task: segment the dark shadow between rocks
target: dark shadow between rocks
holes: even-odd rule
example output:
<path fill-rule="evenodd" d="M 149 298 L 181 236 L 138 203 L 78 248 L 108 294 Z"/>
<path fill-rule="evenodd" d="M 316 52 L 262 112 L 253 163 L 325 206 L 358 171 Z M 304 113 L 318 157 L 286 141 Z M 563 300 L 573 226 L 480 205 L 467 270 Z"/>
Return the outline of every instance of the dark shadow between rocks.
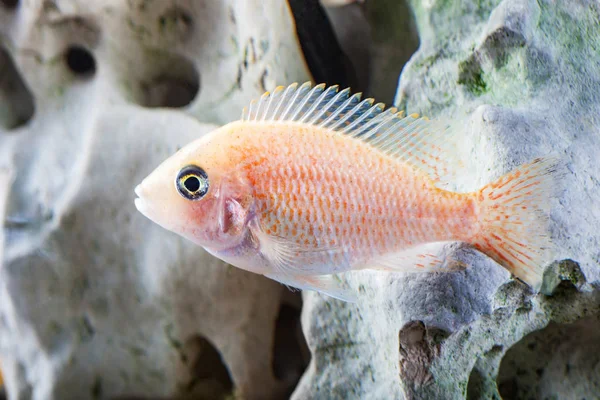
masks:
<path fill-rule="evenodd" d="M 186 340 L 183 344 L 180 353 L 182 362 L 186 371 L 187 379 L 181 384 L 181 393 L 187 395 L 196 395 L 199 399 L 201 393 L 204 398 L 209 398 L 217 400 L 226 398 L 233 392 L 234 386 L 228 369 L 223 360 L 219 351 L 204 337 L 197 335 Z"/>
<path fill-rule="evenodd" d="M 466 400 L 481 400 L 479 399 L 501 400 L 499 396 L 495 378 L 494 367 L 504 354 L 504 347 L 501 345 L 494 345 L 489 351 L 485 352 L 477 360 L 471 372 L 467 385 Z"/>
<path fill-rule="evenodd" d="M 229 371 L 216 347 L 211 344 L 206 338 L 197 335 L 190 338 L 183 343 L 177 345 L 183 370 L 181 375 L 183 379 L 180 383 L 178 393 L 172 396 L 162 397 L 156 396 L 128 395 L 112 397 L 112 400 L 224 400 L 233 398 L 234 386 Z M 92 397 L 102 398 L 101 393 Z"/>
<path fill-rule="evenodd" d="M 504 400 L 536 398 L 594 398 L 600 391 L 600 320 L 597 315 L 569 324 L 550 323 L 543 329 L 530 333 L 508 350 L 501 361 L 497 381 L 498 389 Z"/>
<path fill-rule="evenodd" d="M 30 121 L 34 114 L 35 109 L 33 96 L 21 76 L 12 58 L 6 49 L 0 47 L 0 127 L 9 130 L 18 128 L 26 124 Z"/>
<path fill-rule="evenodd" d="M 319 0 L 288 0 L 295 22 L 297 36 L 309 69 L 316 83 L 324 83 L 329 86 L 337 84 L 341 87 L 355 86 L 357 80 L 352 66 L 346 54 L 342 51 L 330 22 Z"/>
<path fill-rule="evenodd" d="M 19 5 L 19 0 L 0 0 L 0 4 L 9 10 L 14 9 Z"/>
<path fill-rule="evenodd" d="M 288 299 L 284 300 L 281 304 L 275 325 L 272 366 L 273 374 L 277 380 L 284 382 L 289 389 L 285 394 L 285 398 L 289 398 L 301 377 L 307 367 L 310 360 L 310 352 L 307 345 L 302 331 L 300 318 L 302 301 L 300 292 L 287 292 Z"/>
<path fill-rule="evenodd" d="M 467 400 L 474 400 L 483 399 L 483 392 L 482 387 L 485 383 L 485 378 L 481 372 L 477 369 L 473 369 L 469 377 L 467 388 Z"/>
<path fill-rule="evenodd" d="M 330 21 L 340 47 L 347 58 L 345 61 L 351 64 L 352 68 L 349 72 L 352 78 L 350 82 L 353 92 L 365 92 L 369 86 L 372 41 L 369 23 L 363 9 L 363 5 L 358 3 L 354 3 L 339 7 L 332 7 L 324 8 Z"/>
<path fill-rule="evenodd" d="M 395 99 L 400 76 L 405 65 L 419 48 L 420 44 L 420 38 L 417 28 L 416 19 L 408 0 L 380 0 L 366 2 L 365 11 L 370 25 L 372 39 L 370 67 L 370 78 L 368 92 L 369 96 L 376 96 L 377 100 L 392 105 Z"/>

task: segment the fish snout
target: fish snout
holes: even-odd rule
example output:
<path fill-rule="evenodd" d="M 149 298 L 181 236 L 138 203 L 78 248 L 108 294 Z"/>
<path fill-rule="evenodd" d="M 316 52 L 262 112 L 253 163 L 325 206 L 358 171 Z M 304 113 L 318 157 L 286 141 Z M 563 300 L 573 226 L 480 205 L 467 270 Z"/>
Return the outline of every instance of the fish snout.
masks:
<path fill-rule="evenodd" d="M 148 211 L 149 213 L 149 208 L 144 196 L 143 184 L 140 184 L 135 187 L 134 192 L 136 196 L 135 200 L 134 201 L 135 206 L 138 211 L 148 218 L 149 218 Z"/>

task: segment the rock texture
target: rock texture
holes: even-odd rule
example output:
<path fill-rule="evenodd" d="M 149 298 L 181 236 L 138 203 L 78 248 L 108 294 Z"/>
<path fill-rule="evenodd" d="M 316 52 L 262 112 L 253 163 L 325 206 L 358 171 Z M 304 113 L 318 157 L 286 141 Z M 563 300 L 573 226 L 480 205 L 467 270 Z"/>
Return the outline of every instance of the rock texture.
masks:
<path fill-rule="evenodd" d="M 564 158 L 567 175 L 552 204 L 552 235 L 558 248 L 555 263 L 547 268 L 542 293 L 534 294 L 494 262 L 464 245 L 447 248 L 448 255 L 468 266 L 466 270 L 428 275 L 391 274 L 364 272 L 347 274 L 347 283 L 363 292 L 364 301 L 352 306 L 311 293 L 304 293 L 303 327 L 313 358 L 292 398 L 368 399 L 415 398 L 442 399 L 539 398 L 559 394 L 590 398 L 597 394 L 600 375 L 595 345 L 600 324 L 599 212 L 600 162 L 596 154 L 600 146 L 600 32 L 597 28 L 600 18 L 598 4 L 586 1 L 561 2 L 518 0 L 488 1 L 414 1 L 410 4 L 417 26 L 421 46 L 403 70 L 396 98 L 397 105 L 407 111 L 459 120 L 464 128 L 465 157 L 473 166 L 467 177 L 454 185 L 457 190 L 472 190 L 532 158 L 554 152 Z"/>
<path fill-rule="evenodd" d="M 350 61 L 339 50 L 317 0 L 264 1 L 204 0 L 160 1 L 0 0 L 0 170 L 10 169 L 13 179 L 8 191 L 0 178 L 0 199 L 8 193 L 0 286 L 0 362 L 10 399 L 163 398 L 287 398 L 308 362 L 296 324 L 300 300 L 279 284 L 227 266 L 139 215 L 133 205 L 133 186 L 179 146 L 236 117 L 249 100 L 278 85 L 312 78 L 330 83 L 352 83 L 385 101 L 392 101 L 407 111 L 454 118 L 464 126 L 464 155 L 473 167 L 454 187 L 458 190 L 472 190 L 533 157 L 554 152 L 564 157 L 567 175 L 552 204 L 552 234 L 560 250 L 547 270 L 542 291 L 535 295 L 489 258 L 462 244 L 447 247 L 446 254 L 467 269 L 430 275 L 390 274 L 367 271 L 346 274 L 347 283 L 363 294 L 360 304 L 343 303 L 314 293 L 303 293 L 302 327 L 312 358 L 291 398 L 364 399 L 440 399 L 539 398 L 553 394 L 589 397 L 599 390 L 597 334 L 600 330 L 599 208 L 600 88 L 600 9 L 589 1 L 554 2 L 549 0 L 383 1 L 355 2 L 329 12 Z M 344 9 L 363 25 L 341 25 Z M 368 38 L 369 47 L 358 46 L 356 38 Z M 418 42 L 420 48 L 402 69 Z"/>
<path fill-rule="evenodd" d="M 284 398 L 294 387 L 307 362 L 298 334 L 299 302 L 280 284 L 224 265 L 194 245 L 156 226 L 135 210 L 133 188 L 147 174 L 182 145 L 239 116 L 245 103 L 280 83 L 310 79 L 289 6 L 281 1 L 168 1 L 0 0 L 0 162 L 14 170 L 4 229 L 6 244 L 0 276 L 0 361 L 9 399 L 72 399 L 190 395 L 211 400 L 234 393 L 249 399 Z"/>
<path fill-rule="evenodd" d="M 5 168 L 0 168 L 0 215 L 3 221 L 5 214 L 6 208 L 6 204 L 10 186 L 12 177 L 12 172 L 9 168 L 3 167 Z M 4 231 L 0 229 L 0 268 L 2 268 L 2 264 L 4 247 Z M 5 399 L 6 395 L 4 389 L 4 378 L 0 370 L 0 400 L 1 399 Z M 1 370 L 2 365 L 0 363 L 0 368 Z"/>

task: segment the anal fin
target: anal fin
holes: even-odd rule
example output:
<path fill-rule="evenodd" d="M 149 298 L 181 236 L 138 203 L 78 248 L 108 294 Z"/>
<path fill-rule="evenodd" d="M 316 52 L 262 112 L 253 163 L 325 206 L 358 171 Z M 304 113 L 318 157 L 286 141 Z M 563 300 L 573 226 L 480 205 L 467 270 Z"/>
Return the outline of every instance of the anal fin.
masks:
<path fill-rule="evenodd" d="M 444 247 L 453 242 L 435 242 L 417 246 L 395 253 L 390 253 L 376 258 L 370 262 L 367 268 L 372 269 L 400 272 L 430 272 L 455 270 L 464 267 L 454 260 L 448 260 L 443 253 Z"/>

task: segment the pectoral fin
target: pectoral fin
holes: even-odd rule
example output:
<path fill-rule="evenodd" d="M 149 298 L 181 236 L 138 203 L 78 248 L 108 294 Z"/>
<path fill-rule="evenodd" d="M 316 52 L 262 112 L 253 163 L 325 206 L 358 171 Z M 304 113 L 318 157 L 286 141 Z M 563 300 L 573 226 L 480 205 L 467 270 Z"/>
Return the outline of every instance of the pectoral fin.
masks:
<path fill-rule="evenodd" d="M 332 272 L 330 266 L 331 260 L 335 258 L 336 262 L 335 265 L 336 271 L 346 271 L 350 269 L 348 257 L 339 257 L 340 254 L 347 255 L 343 248 L 335 246 L 328 246 L 308 247 L 302 246 L 291 240 L 277 236 L 268 234 L 258 225 L 251 228 L 260 245 L 260 251 L 262 255 L 272 267 L 275 274 L 283 276 L 308 275 L 312 275 Z"/>
<path fill-rule="evenodd" d="M 285 274 L 278 274 L 273 273 L 264 275 L 267 277 L 277 281 L 285 285 L 304 290 L 313 290 L 346 302 L 355 303 L 357 300 L 356 294 L 352 289 L 342 287 L 342 283 L 337 275 L 323 275 L 301 276 L 293 276 Z"/>

